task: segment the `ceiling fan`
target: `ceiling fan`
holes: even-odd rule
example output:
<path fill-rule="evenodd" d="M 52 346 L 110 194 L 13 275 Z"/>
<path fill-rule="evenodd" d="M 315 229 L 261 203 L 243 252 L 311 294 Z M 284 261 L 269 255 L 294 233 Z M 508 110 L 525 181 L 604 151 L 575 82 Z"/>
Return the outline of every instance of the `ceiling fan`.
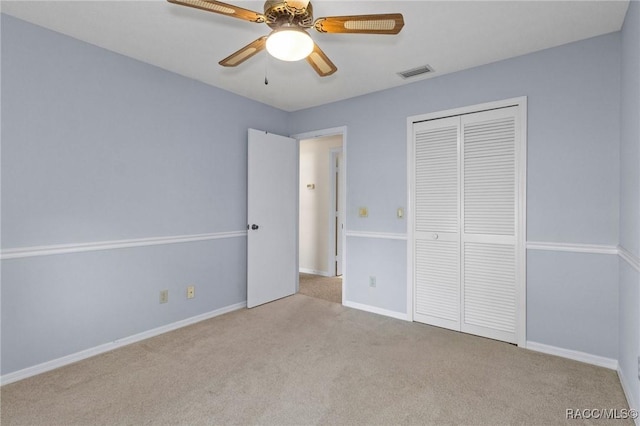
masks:
<path fill-rule="evenodd" d="M 214 0 L 168 0 L 169 2 L 220 14 L 256 23 L 266 23 L 273 31 L 267 36 L 263 36 L 245 46 L 218 63 L 226 67 L 235 67 L 265 49 L 274 57 L 287 61 L 294 61 L 305 59 L 322 78 L 337 72 L 337 68 L 310 37 L 306 29 L 313 28 L 322 33 L 351 33 L 393 35 L 398 34 L 404 25 L 403 15 L 399 13 L 364 15 L 322 17 L 314 20 L 312 4 L 309 0 L 267 0 L 264 5 L 264 14 Z"/>

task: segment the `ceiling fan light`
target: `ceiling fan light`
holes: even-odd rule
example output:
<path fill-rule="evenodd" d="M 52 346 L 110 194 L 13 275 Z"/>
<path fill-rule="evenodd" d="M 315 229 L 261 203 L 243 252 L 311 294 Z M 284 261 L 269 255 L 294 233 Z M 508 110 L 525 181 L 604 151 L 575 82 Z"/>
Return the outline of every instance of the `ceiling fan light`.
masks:
<path fill-rule="evenodd" d="M 296 27 L 282 27 L 273 31 L 269 36 L 266 42 L 266 50 L 275 58 L 285 61 L 297 61 L 306 58 L 313 50 L 315 44 L 307 32 Z"/>

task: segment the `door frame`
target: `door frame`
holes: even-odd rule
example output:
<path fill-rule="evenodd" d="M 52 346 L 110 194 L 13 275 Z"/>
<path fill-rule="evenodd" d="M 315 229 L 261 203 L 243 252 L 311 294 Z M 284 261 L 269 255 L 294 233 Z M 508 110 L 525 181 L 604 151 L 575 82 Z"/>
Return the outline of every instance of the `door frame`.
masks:
<path fill-rule="evenodd" d="M 338 246 L 343 250 L 342 241 L 342 234 L 344 234 L 344 207 L 342 198 L 343 192 L 340 183 L 343 179 L 343 162 L 340 162 L 337 168 L 337 178 L 336 177 L 336 161 L 342 153 L 344 156 L 344 147 L 330 149 L 330 177 L 331 186 L 330 199 L 331 199 L 329 215 L 329 222 L 330 235 L 328 247 L 328 270 L 332 276 L 341 276 L 337 274 L 337 257 L 336 250 Z M 337 246 L 338 241 L 335 236 L 340 234 L 340 244 Z M 343 224 L 342 232 L 340 233 L 340 224 Z M 341 263 L 340 273 L 344 267 Z M 338 220 L 336 224 L 336 211 Z M 336 195 L 336 186 L 338 194 Z M 340 249 L 340 255 L 343 252 Z M 335 184 L 337 179 L 338 185 Z"/>
<path fill-rule="evenodd" d="M 342 135 L 342 150 L 343 154 L 342 171 L 342 179 L 340 185 L 339 192 L 341 192 L 340 198 L 343 208 L 343 212 L 345 211 L 347 198 L 346 193 L 347 169 L 347 125 L 336 127 L 316 130 L 293 134 L 289 137 L 296 139 L 299 147 L 301 140 L 314 139 L 329 136 Z M 343 214 L 343 218 L 342 247 L 342 304 L 344 305 L 346 298 L 345 299 L 347 281 L 346 266 L 347 256 L 346 237 L 347 221 L 346 214 Z M 299 266 L 299 249 L 297 253 L 298 261 L 296 262 Z M 298 209 L 298 221 L 299 219 L 299 207 Z"/>
<path fill-rule="evenodd" d="M 414 123 L 431 120 L 514 106 L 518 106 L 518 118 L 520 125 L 520 143 L 517 149 L 516 156 L 518 163 L 518 184 L 517 188 L 518 196 L 518 225 L 516 229 L 516 259 L 518 266 L 516 277 L 516 330 L 517 346 L 526 347 L 526 198 L 527 154 L 527 96 L 518 97 L 413 116 L 407 117 L 407 198 L 408 202 L 406 214 L 407 220 L 407 315 L 408 321 L 414 321 L 414 307 L 415 279 L 414 275 L 415 255 L 415 237 L 414 233 L 415 219 L 414 181 L 415 177 L 413 129 Z"/>

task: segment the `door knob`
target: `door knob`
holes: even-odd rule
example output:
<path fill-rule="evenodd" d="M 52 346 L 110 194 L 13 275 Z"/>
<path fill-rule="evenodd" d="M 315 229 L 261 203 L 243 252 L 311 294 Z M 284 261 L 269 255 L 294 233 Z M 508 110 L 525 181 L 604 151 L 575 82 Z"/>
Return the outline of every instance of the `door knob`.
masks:
<path fill-rule="evenodd" d="M 258 225 L 254 224 L 252 226 L 251 224 L 251 228 L 252 230 L 256 230 L 260 227 Z"/>

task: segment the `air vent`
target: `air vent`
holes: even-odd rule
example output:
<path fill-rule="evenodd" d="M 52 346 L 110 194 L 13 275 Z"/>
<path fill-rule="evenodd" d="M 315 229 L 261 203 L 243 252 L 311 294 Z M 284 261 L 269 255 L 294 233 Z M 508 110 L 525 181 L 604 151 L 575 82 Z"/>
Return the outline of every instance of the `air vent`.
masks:
<path fill-rule="evenodd" d="M 404 71 L 398 73 L 401 77 L 405 79 L 413 77 L 424 74 L 433 72 L 433 70 L 429 65 L 426 65 Z"/>

